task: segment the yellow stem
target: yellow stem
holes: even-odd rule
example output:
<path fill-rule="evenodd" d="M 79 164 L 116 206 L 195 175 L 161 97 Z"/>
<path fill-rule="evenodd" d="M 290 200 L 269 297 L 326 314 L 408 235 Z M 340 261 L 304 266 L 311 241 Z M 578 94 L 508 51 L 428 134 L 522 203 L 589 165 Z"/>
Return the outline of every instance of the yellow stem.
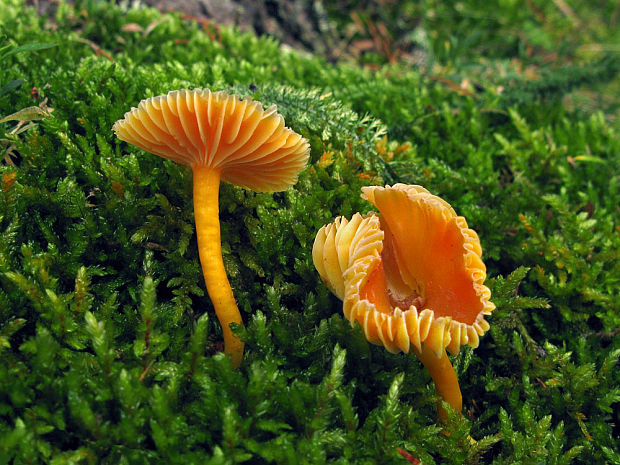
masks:
<path fill-rule="evenodd" d="M 462 397 L 457 376 L 445 350 L 440 359 L 433 351 L 422 344 L 422 353 L 414 348 L 415 354 L 421 361 L 431 376 L 435 384 L 437 393 L 455 410 L 460 413 L 462 410 Z M 438 406 L 438 415 L 441 421 L 447 422 L 447 413 L 440 403 Z"/>
<path fill-rule="evenodd" d="M 208 293 L 223 331 L 225 353 L 231 355 L 234 368 L 239 366 L 243 357 L 244 344 L 230 329 L 230 323 L 243 324 L 234 296 L 227 277 L 222 258 L 219 216 L 219 189 L 221 174 L 219 170 L 204 166 L 193 166 L 193 181 L 194 209 L 199 255 Z"/>

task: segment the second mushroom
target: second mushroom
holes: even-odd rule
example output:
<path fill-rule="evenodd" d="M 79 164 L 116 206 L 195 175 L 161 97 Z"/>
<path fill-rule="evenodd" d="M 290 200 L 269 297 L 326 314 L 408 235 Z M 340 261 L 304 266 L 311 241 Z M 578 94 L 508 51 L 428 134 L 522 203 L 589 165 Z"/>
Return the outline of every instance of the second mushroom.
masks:
<path fill-rule="evenodd" d="M 243 324 L 241 317 L 224 268 L 221 250 L 218 197 L 220 180 L 260 192 L 272 192 L 285 190 L 296 182 L 298 174 L 306 165 L 309 155 L 309 145 L 306 139 L 285 126 L 284 120 L 273 105 L 265 110 L 259 102 L 226 93 L 200 89 L 188 90 L 184 89 L 141 101 L 137 108 L 133 108 L 114 124 L 113 129 L 119 138 L 154 154 L 191 167 L 193 172 L 193 200 L 199 255 L 207 289 L 223 331 L 225 352 L 231 355 L 235 368 L 240 364 L 243 356 L 244 344 L 231 330 L 230 323 Z"/>
<path fill-rule="evenodd" d="M 422 362 L 434 381 L 438 393 L 454 410 L 461 412 L 462 398 L 457 376 L 445 351 L 458 354 L 461 345 L 479 346 L 479 339 L 490 327 L 484 318 L 496 307 L 490 300 L 490 291 L 483 283 L 486 277 L 486 268 L 481 259 L 482 252 L 477 234 L 467 227 L 466 219 L 457 215 L 449 204 L 420 186 L 397 184 L 384 187 L 364 187 L 362 197 L 378 207 L 379 214 L 355 215 L 350 220 L 340 217 L 318 231 L 313 248 L 313 261 L 320 276 L 334 294 L 343 301 L 343 314 L 352 324 L 359 323 L 369 342 L 383 346 L 390 352 L 413 352 Z M 440 404 L 439 417 L 446 421 L 447 414 Z"/>

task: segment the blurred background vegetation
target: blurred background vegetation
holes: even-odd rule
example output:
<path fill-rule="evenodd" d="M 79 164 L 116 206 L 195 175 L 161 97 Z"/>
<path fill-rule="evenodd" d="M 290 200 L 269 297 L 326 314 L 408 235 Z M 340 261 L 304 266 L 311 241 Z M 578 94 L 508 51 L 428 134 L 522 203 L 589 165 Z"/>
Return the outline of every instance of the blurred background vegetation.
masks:
<path fill-rule="evenodd" d="M 620 3 L 616 1 L 515 0 L 505 1 L 443 1 L 439 0 L 411 1 L 380 0 L 376 1 L 346 1 L 324 2 L 326 10 L 335 22 L 346 47 L 334 56 L 349 55 L 365 65 L 402 62 L 419 67 L 425 73 L 441 78 L 456 91 L 474 92 L 480 87 L 492 87 L 497 92 L 502 92 L 514 82 L 547 79 L 552 76 L 568 81 L 577 68 L 582 68 L 582 80 L 575 91 L 566 95 L 566 105 L 586 112 L 603 111 L 612 119 L 618 118 L 620 88 L 617 73 L 620 60 Z"/>

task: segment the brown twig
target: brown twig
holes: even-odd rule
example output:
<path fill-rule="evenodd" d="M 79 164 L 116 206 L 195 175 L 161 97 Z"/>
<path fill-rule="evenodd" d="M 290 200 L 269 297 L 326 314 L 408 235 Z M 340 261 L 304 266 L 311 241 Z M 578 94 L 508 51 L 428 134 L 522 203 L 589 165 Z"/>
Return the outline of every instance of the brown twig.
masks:
<path fill-rule="evenodd" d="M 204 31 L 212 42 L 220 42 L 220 28 L 208 19 L 202 18 L 184 13 L 180 13 L 181 17 L 186 20 L 190 21 L 194 21 L 201 25 Z"/>
<path fill-rule="evenodd" d="M 97 55 L 101 55 L 113 62 L 115 61 L 113 57 L 107 52 L 95 43 L 87 39 L 85 39 L 81 37 L 76 37 L 72 39 L 74 40 L 83 43 L 87 44 L 94 50 Z"/>
<path fill-rule="evenodd" d="M 148 365 L 141 374 L 139 378 L 139 382 L 143 382 L 144 379 L 147 375 L 151 369 L 155 361 L 153 358 Z"/>
<path fill-rule="evenodd" d="M 423 465 L 421 461 L 408 452 L 401 448 L 396 449 L 402 457 L 403 456 L 408 462 L 413 464 L 416 465 Z"/>
<path fill-rule="evenodd" d="M 564 15 L 570 19 L 574 26 L 580 26 L 581 22 L 570 6 L 563 0 L 553 0 L 553 2 Z"/>
<path fill-rule="evenodd" d="M 596 337 L 602 339 L 612 339 L 617 336 L 620 332 L 620 328 L 618 328 L 610 332 L 591 332 L 582 334 L 583 337 Z"/>

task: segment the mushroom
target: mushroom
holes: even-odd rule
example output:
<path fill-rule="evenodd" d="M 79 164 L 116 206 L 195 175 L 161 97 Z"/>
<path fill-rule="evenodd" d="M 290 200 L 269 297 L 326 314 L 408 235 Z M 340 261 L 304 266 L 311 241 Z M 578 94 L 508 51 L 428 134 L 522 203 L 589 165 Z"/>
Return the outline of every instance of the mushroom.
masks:
<path fill-rule="evenodd" d="M 306 165 L 309 155 L 309 145 L 306 139 L 285 126 L 284 120 L 273 105 L 264 110 L 260 102 L 222 92 L 212 92 L 208 89 L 182 90 L 143 100 L 114 124 L 113 129 L 119 138 L 154 154 L 191 167 L 193 172 L 193 200 L 199 255 L 208 292 L 223 330 L 225 353 L 231 354 L 234 367 L 238 367 L 243 357 L 244 344 L 230 329 L 230 323 L 243 324 L 224 267 L 221 250 L 218 200 L 220 180 L 260 192 L 282 191 L 296 183 L 298 174 Z"/>
<path fill-rule="evenodd" d="M 349 221 L 341 217 L 318 231 L 313 248 L 313 262 L 323 281 L 343 302 L 343 314 L 352 324 L 358 322 L 369 342 L 383 346 L 390 352 L 413 352 L 422 362 L 434 381 L 438 393 L 454 410 L 461 412 L 462 398 L 457 376 L 446 353 L 458 354 L 461 345 L 479 346 L 479 338 L 490 328 L 484 317 L 496 307 L 490 300 L 491 292 L 483 283 L 486 277 L 486 268 L 481 259 L 482 252 L 477 234 L 467 226 L 465 218 L 458 216 L 449 204 L 420 186 L 397 184 L 390 187 L 364 187 L 362 197 L 375 205 L 380 212 L 363 216 L 358 213 Z M 443 421 L 448 417 L 445 410 L 439 404 L 439 416 Z"/>

